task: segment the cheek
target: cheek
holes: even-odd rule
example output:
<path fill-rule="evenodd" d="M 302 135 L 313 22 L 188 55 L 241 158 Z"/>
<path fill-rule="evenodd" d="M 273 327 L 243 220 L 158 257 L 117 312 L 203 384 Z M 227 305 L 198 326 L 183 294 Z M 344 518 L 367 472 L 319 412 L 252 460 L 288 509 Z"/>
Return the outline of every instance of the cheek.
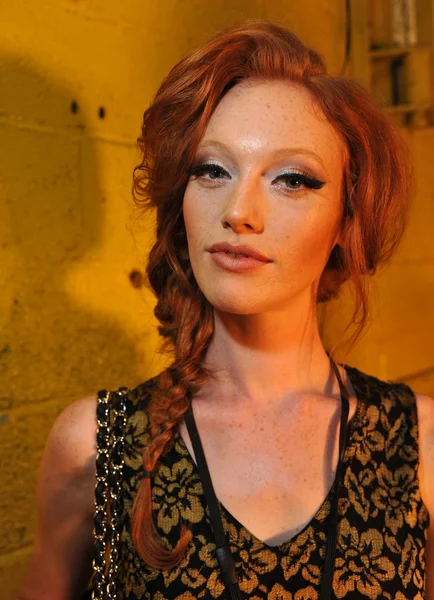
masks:
<path fill-rule="evenodd" d="M 334 233 L 334 222 L 330 220 L 330 215 L 324 214 L 324 211 L 315 211 L 310 214 L 304 214 L 301 218 L 293 219 L 289 222 L 285 223 L 280 222 L 279 230 L 281 234 L 276 233 L 276 248 L 280 248 L 278 259 L 285 264 L 292 264 L 296 263 L 305 265 L 323 263 L 328 257 Z M 280 238 L 281 243 L 277 242 Z"/>
<path fill-rule="evenodd" d="M 194 231 L 195 221 L 195 214 L 194 205 L 190 196 L 186 191 L 184 196 L 183 205 L 183 213 L 184 223 L 186 230 L 187 236 L 188 238 L 192 236 Z"/>
<path fill-rule="evenodd" d="M 214 195 L 208 197 L 206 193 L 200 192 L 192 186 L 189 190 L 188 186 L 184 195 L 183 204 L 183 213 L 187 234 L 190 232 L 192 236 L 204 237 L 204 231 L 219 223 L 219 211 L 218 198 Z"/>
<path fill-rule="evenodd" d="M 183 208 L 183 215 L 189 249 L 191 252 L 196 246 L 200 245 L 202 239 L 206 237 L 206 233 L 208 218 L 206 212 L 204 203 L 199 201 L 195 194 L 190 192 L 190 193 L 184 195 Z"/>

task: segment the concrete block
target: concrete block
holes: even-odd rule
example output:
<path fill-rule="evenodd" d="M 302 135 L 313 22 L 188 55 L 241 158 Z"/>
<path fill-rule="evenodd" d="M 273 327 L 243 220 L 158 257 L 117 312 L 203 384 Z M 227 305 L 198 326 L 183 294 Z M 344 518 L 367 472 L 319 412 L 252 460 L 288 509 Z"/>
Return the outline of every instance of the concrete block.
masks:
<path fill-rule="evenodd" d="M 412 131 L 412 140 L 411 144 L 416 176 L 416 187 L 412 204 L 411 215 L 407 232 L 395 260 L 404 263 L 417 262 L 434 265 L 434 234 L 432 224 L 434 220 L 434 170 L 432 166 L 432 157 L 434 150 L 434 128 L 417 128 Z"/>
<path fill-rule="evenodd" d="M 2 517 L 0 524 L 0 555 L 20 549 L 32 543 L 36 525 L 36 489 L 37 475 L 43 450 L 48 433 L 55 419 L 62 407 L 61 403 L 54 402 L 19 410 L 13 410 L 2 414 L 0 420 L 0 480 L 2 484 L 2 489 L 8 492 L 0 494 L 0 513 Z"/>
<path fill-rule="evenodd" d="M 382 348 L 386 348 L 388 353 L 388 372 L 393 377 L 406 375 L 434 366 L 433 328 L 434 324 L 433 306 L 434 288 L 434 264 L 417 264 L 401 265 L 397 264 L 390 266 L 378 280 L 378 284 L 380 303 L 380 312 L 379 317 L 382 329 L 379 341 Z"/>
<path fill-rule="evenodd" d="M 155 3 L 134 1 L 133 5 L 95 0 L 77 7 L 71 2 L 57 2 L 50 0 L 42 9 L 28 0 L 21 1 L 0 8 L 0 22 L 7 35 L 2 38 L 0 50 L 7 59 L 3 62 L 0 80 L 0 113 L 15 121 L 19 120 L 46 127 L 62 127 L 74 132 L 84 129 L 96 135 L 135 140 L 139 132 L 143 112 L 161 81 L 171 67 L 191 48 L 220 27 L 244 16 L 261 16 L 261 2 L 244 0 L 222 2 L 217 11 L 210 11 L 208 5 L 198 0 L 186 3 L 170 0 Z M 78 106 L 77 112 L 72 111 L 73 101 Z M 24 10 L 27 18 L 23 21 Z"/>
<path fill-rule="evenodd" d="M 138 337 L 149 328 L 148 321 L 142 311 L 142 322 L 137 321 L 135 336 L 130 335 L 116 318 L 104 313 L 105 301 L 97 280 L 94 285 L 90 282 L 84 294 L 95 294 L 99 301 L 99 309 L 76 303 L 65 294 L 60 285 L 53 285 L 42 295 L 31 289 L 20 300 L 2 337 L 3 351 L 0 355 L 0 370 L 2 374 L 2 385 L 0 409 L 29 403 L 39 399 L 70 399 L 94 393 L 101 388 L 138 383 L 145 376 L 146 358 L 141 362 L 135 346 Z M 123 287 L 116 292 L 116 276 L 108 272 L 100 265 L 98 276 L 101 282 L 101 273 L 110 283 L 104 287 L 111 300 L 111 308 L 116 300 L 119 306 L 131 309 L 134 302 L 136 290 L 132 289 L 125 273 Z M 145 334 L 142 341 L 142 348 L 148 348 Z M 130 322 L 136 317 L 131 313 Z M 129 305 L 129 297 L 133 298 Z"/>
<path fill-rule="evenodd" d="M 69 256 L 77 260 L 80 254 L 80 241 L 82 237 L 82 220 L 80 200 L 79 143 L 60 134 L 21 129 L 16 128 L 8 124 L 0 124 L 0 133 L 2 140 L 2 164 L 1 183 L 2 187 L 0 232 L 2 260 L 5 264 L 7 276 L 14 275 L 21 269 L 31 270 L 40 269 L 42 264 L 55 271 Z"/>
<path fill-rule="evenodd" d="M 393 263 L 387 269 L 375 276 L 372 282 L 370 295 L 372 311 L 371 321 L 363 336 L 349 354 L 347 362 L 367 372 L 384 379 L 398 379 L 434 366 L 434 347 L 432 343 L 433 320 L 432 301 L 434 294 L 434 267 L 430 264 L 401 264 Z M 339 338 L 351 316 L 353 304 L 348 285 L 341 298 L 330 303 L 326 307 L 323 319 L 323 340 L 327 346 Z"/>
<path fill-rule="evenodd" d="M 19 551 L 10 553 L 0 557 L 0 580 L 2 600 L 15 600 L 15 595 L 22 580 L 30 554 L 30 547 Z"/>

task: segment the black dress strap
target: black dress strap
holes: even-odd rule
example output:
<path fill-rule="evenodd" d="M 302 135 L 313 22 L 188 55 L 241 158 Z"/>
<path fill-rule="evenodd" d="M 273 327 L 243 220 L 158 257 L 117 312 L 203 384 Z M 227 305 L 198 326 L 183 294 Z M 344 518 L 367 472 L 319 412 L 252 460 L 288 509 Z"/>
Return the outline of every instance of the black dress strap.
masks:
<path fill-rule="evenodd" d="M 330 358 L 333 367 L 339 384 L 341 397 L 341 414 L 339 438 L 339 458 L 334 481 L 333 486 L 334 487 L 330 512 L 329 519 L 328 531 L 325 560 L 320 595 L 318 600 L 327 600 L 331 598 L 332 594 L 333 578 L 337 538 L 338 508 L 342 479 L 343 461 L 345 449 L 347 445 L 347 432 L 349 408 L 349 401 L 347 389 L 342 381 L 339 371 L 334 361 Z"/>
<path fill-rule="evenodd" d="M 210 518 L 216 544 L 216 553 L 222 576 L 223 581 L 229 592 L 231 600 L 241 600 L 243 596 L 239 588 L 236 570 L 229 546 L 229 540 L 224 530 L 221 515 L 201 442 L 195 421 L 192 406 L 191 397 L 189 393 L 190 404 L 185 416 L 185 421 L 195 454 L 197 464 L 210 514 Z M 321 591 L 320 600 L 331 599 L 335 555 L 336 551 L 338 504 L 342 472 L 342 463 L 347 440 L 347 424 L 349 409 L 348 393 L 334 361 L 329 357 L 334 369 L 339 383 L 341 398 L 341 413 L 339 443 L 339 457 L 334 484 L 333 496 L 329 520 L 326 552 Z"/>
<path fill-rule="evenodd" d="M 242 596 L 238 586 L 238 580 L 233 559 L 229 547 L 229 541 L 227 535 L 224 530 L 218 505 L 204 453 L 194 417 L 192 407 L 191 396 L 190 403 L 185 418 L 188 431 L 193 447 L 199 472 L 203 486 L 206 499 L 210 513 L 211 524 L 214 534 L 216 545 L 216 552 L 217 558 L 221 571 L 223 581 L 229 592 L 231 600 L 241 600 Z"/>

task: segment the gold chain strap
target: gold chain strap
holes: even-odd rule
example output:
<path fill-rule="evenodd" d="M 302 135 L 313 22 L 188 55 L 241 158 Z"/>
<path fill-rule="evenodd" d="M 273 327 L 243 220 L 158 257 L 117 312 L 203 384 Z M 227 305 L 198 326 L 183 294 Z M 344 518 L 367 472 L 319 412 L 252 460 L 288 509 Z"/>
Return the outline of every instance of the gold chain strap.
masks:
<path fill-rule="evenodd" d="M 115 392 L 99 391 L 97 395 L 97 445 L 95 499 L 94 532 L 94 550 L 92 592 L 92 600 L 116 600 L 116 580 L 119 568 L 119 555 L 118 544 L 120 535 L 122 502 L 121 497 L 121 490 L 123 466 L 124 435 L 126 422 L 126 395 L 129 388 L 121 387 Z M 110 418 L 112 406 L 113 419 Z M 107 565 L 107 546 L 109 553 Z"/>

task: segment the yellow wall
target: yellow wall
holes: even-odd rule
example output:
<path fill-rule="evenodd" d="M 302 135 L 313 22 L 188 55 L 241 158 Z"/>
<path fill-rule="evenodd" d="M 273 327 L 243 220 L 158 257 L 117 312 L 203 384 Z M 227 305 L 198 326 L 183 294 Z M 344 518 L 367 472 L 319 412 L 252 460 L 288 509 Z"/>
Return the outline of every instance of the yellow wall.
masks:
<path fill-rule="evenodd" d="M 414 391 L 434 397 L 434 229 L 434 171 L 432 165 L 432 158 L 434 151 L 434 127 L 402 129 L 412 151 L 416 169 L 416 186 L 409 225 L 405 236 L 390 265 L 373 277 L 373 292 L 371 296 L 372 323 L 363 338 L 349 355 L 347 362 L 386 380 L 400 380 L 406 382 Z M 343 330 L 344 319 L 349 318 L 350 296 L 344 292 L 343 298 L 325 307 L 323 341 L 335 340 Z"/>
<path fill-rule="evenodd" d="M 409 225 L 399 249 L 389 265 L 381 268 L 372 279 L 371 307 L 372 311 L 371 324 L 357 345 L 347 357 L 347 362 L 386 380 L 400 380 L 410 385 L 414 391 L 434 396 L 434 302 L 434 236 L 432 226 L 434 215 L 433 191 L 434 175 L 432 167 L 432 159 L 434 144 L 434 112 L 420 109 L 412 117 L 412 125 L 401 130 L 412 152 L 416 173 L 416 184 L 412 199 L 412 207 Z M 387 41 L 387 36 L 382 38 L 381 29 L 387 29 L 387 18 L 375 21 L 374 9 L 386 10 L 386 6 L 373 0 L 361 0 L 352 5 L 352 47 L 351 60 L 352 72 L 365 86 L 376 80 L 378 99 L 382 101 L 381 90 L 390 85 L 390 78 L 386 68 L 387 63 L 381 63 L 384 73 L 379 80 L 375 68 L 370 69 L 368 49 L 370 35 L 375 43 Z M 426 99 L 433 78 L 433 53 L 432 5 L 424 0 L 417 0 L 417 22 L 420 42 L 430 46 L 431 61 L 427 61 L 422 48 L 406 63 L 407 75 L 407 91 L 412 103 L 421 107 Z M 348 286 L 344 286 L 342 297 L 324 306 L 322 312 L 322 336 L 326 345 L 339 338 L 351 315 L 353 305 Z M 392 119 L 402 123 L 402 118 L 396 112 Z M 375 35 L 368 27 L 368 21 L 375 28 Z"/>
<path fill-rule="evenodd" d="M 245 16 L 263 16 L 291 27 L 307 42 L 325 54 L 331 71 L 338 72 L 343 58 L 344 16 L 340 0 L 308 0 L 288 2 L 281 0 L 225 0 L 213 5 L 203 1 L 87 0 L 17 0 L 0 4 L 0 134 L 1 138 L 0 203 L 0 460 L 0 589 L 4 600 L 11 598 L 25 564 L 35 528 L 35 490 L 36 474 L 46 436 L 58 412 L 72 400 L 102 389 L 135 384 L 159 371 L 164 360 L 156 355 L 158 342 L 153 314 L 154 299 L 148 292 L 134 288 L 129 279 L 133 270 L 143 271 L 143 259 L 151 241 L 152 223 L 135 222 L 130 194 L 132 167 L 139 161 L 134 141 L 139 133 L 142 114 L 163 76 L 184 53 L 204 40 L 220 26 Z M 429 158 L 434 141 L 431 129 L 412 133 L 411 140 L 419 166 L 420 179 L 416 215 L 401 257 L 381 280 L 381 326 L 351 354 L 355 365 L 383 376 L 411 374 L 434 364 L 429 335 L 434 282 L 433 253 L 429 224 L 433 220 Z M 339 326 L 332 306 L 324 335 L 332 337 Z M 70 108 L 74 100 L 79 108 L 75 114 Z M 105 110 L 105 118 L 99 118 L 100 106 Z"/>

